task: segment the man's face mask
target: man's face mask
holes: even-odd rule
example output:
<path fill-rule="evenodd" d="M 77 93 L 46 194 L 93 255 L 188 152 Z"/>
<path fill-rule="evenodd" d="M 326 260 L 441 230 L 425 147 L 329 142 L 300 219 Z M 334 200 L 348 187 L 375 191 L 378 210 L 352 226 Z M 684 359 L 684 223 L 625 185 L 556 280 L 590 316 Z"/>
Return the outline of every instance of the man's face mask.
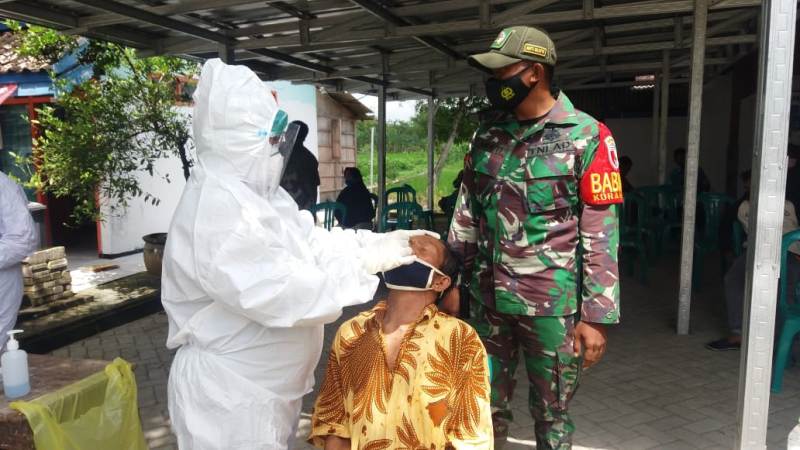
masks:
<path fill-rule="evenodd" d="M 512 111 L 518 107 L 525 99 L 533 88 L 535 87 L 536 83 L 530 86 L 526 86 L 522 79 L 523 74 L 527 73 L 531 67 L 530 65 L 517 74 L 507 79 L 500 79 L 493 77 L 487 80 L 485 85 L 487 97 L 492 105 L 497 109 L 508 111 Z"/>
<path fill-rule="evenodd" d="M 446 277 L 446 275 L 426 262 L 418 258 L 417 260 L 408 265 L 398 267 L 389 271 L 383 272 L 384 281 L 388 288 L 392 289 L 408 291 L 425 291 L 432 290 L 434 272 Z"/>

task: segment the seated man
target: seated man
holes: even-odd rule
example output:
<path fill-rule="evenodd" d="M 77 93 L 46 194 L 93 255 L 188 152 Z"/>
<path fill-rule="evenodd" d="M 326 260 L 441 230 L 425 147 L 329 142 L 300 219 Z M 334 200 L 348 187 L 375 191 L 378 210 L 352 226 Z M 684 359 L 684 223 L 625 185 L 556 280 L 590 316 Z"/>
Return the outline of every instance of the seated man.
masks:
<path fill-rule="evenodd" d="M 710 342 L 705 345 L 707 349 L 716 351 L 737 350 L 741 348 L 743 314 L 745 290 L 746 264 L 747 255 L 745 251 L 735 260 L 724 276 L 724 290 L 728 320 L 729 336 Z M 787 286 L 796 286 L 800 280 L 800 243 L 795 243 L 788 248 L 789 254 L 787 260 Z M 786 234 L 799 228 L 797 215 L 793 205 L 788 199 L 785 203 L 782 233 Z M 745 232 L 748 233 L 750 208 L 749 200 L 744 200 L 739 206 L 737 216 Z M 791 287 L 787 293 L 788 302 L 796 304 L 800 302 L 800 298 L 795 297 L 795 292 Z"/>
<path fill-rule="evenodd" d="M 383 274 L 390 292 L 386 301 L 346 322 L 339 329 L 332 346 L 325 377 L 314 409 L 310 442 L 325 450 L 360 448 L 381 449 L 418 448 L 455 449 L 493 449 L 487 357 L 485 350 L 475 331 L 465 323 L 438 310 L 435 303 L 450 287 L 458 266 L 443 242 L 430 236 L 413 237 L 410 242 L 418 261 Z"/>

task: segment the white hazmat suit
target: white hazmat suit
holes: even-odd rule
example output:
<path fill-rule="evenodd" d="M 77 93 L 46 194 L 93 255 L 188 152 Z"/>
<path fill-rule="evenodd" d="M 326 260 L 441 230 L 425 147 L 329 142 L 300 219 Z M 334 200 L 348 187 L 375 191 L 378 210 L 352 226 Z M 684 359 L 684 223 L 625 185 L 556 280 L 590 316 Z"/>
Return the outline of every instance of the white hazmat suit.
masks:
<path fill-rule="evenodd" d="M 37 238 L 33 220 L 27 208 L 27 199 L 21 187 L 7 177 L 4 173 L 0 172 L 0 352 L 5 351 L 6 333 L 14 327 L 23 296 L 23 284 L 21 268 L 21 262 L 35 250 Z"/>
<path fill-rule="evenodd" d="M 300 212 L 291 196 L 279 186 L 283 160 L 272 138 L 277 128 L 274 124 L 279 115 L 276 100 L 253 72 L 242 66 L 228 66 L 216 58 L 205 63 L 195 96 L 193 131 L 199 162 L 187 183 L 170 227 L 164 258 L 161 298 L 169 318 L 168 348 L 178 348 L 169 377 L 169 411 L 180 449 L 285 449 L 293 437 L 303 396 L 313 390 L 313 373 L 323 346 L 323 324 L 337 319 L 343 307 L 372 300 L 379 279 L 370 274 L 413 261 L 406 234 L 372 234 L 317 228 L 308 212 Z"/>

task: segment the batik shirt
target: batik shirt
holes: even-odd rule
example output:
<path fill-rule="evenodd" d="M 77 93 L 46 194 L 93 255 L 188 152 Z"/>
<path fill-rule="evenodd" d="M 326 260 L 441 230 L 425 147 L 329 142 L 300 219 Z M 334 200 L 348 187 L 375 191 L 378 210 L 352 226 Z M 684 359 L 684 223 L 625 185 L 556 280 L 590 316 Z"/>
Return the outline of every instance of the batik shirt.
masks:
<path fill-rule="evenodd" d="M 320 448 L 324 447 L 325 438 L 332 435 L 351 440 L 351 450 L 493 449 L 487 358 L 485 350 L 475 331 L 465 323 L 438 311 L 434 305 L 427 307 L 420 318 L 408 330 L 402 341 L 393 371 L 387 365 L 380 323 L 387 306 L 381 303 L 372 310 L 361 314 L 341 326 L 332 345 L 325 376 L 313 413 L 310 442 Z"/>
<path fill-rule="evenodd" d="M 562 93 L 549 113 L 536 121 L 521 122 L 508 115 L 483 122 L 477 131 L 465 160 L 464 176 L 449 235 L 449 243 L 465 262 L 472 295 L 484 304 L 501 313 L 535 316 L 566 316 L 578 312 L 578 297 L 582 299 L 581 320 L 598 323 L 615 323 L 619 321 L 618 238 L 617 204 L 623 201 L 616 146 L 608 129 L 590 116 L 575 109 L 566 95 Z"/>

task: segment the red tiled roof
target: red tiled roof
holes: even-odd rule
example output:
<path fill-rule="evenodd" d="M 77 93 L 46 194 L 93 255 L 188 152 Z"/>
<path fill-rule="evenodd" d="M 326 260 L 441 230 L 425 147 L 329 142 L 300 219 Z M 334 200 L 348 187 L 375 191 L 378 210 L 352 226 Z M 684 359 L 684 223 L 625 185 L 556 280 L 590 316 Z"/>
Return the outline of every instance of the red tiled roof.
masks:
<path fill-rule="evenodd" d="M 49 64 L 30 57 L 23 57 L 18 54 L 16 50 L 19 45 L 19 36 L 12 32 L 0 33 L 0 74 L 11 73 L 17 73 L 25 71 L 37 72 L 48 68 Z"/>

